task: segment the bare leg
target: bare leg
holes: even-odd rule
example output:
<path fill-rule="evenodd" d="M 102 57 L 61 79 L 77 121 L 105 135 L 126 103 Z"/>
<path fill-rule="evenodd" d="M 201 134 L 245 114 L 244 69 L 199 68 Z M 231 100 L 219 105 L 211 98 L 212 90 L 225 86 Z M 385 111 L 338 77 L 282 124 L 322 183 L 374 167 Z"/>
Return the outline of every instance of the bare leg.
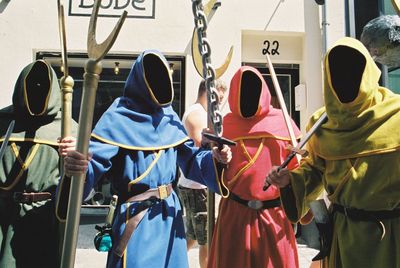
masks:
<path fill-rule="evenodd" d="M 196 241 L 197 240 L 187 239 L 186 238 L 187 244 L 187 251 L 188 251 L 195 245 Z"/>
<path fill-rule="evenodd" d="M 322 261 L 313 261 L 310 265 L 310 267 L 308 268 L 319 268 L 323 267 L 322 265 Z"/>
<path fill-rule="evenodd" d="M 200 268 L 205 268 L 207 267 L 208 257 L 208 249 L 207 245 L 200 245 L 199 248 L 199 256 Z"/>

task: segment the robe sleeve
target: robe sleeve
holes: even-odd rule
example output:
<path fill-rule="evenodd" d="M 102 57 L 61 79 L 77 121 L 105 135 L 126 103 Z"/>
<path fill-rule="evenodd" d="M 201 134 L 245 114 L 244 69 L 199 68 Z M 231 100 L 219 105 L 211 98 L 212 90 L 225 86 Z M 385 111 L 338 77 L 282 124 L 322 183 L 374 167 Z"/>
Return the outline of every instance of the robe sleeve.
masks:
<path fill-rule="evenodd" d="M 112 165 L 112 158 L 118 154 L 119 148 L 118 146 L 107 144 L 94 139 L 91 139 L 89 147 L 89 151 L 92 156 L 91 162 L 89 162 L 84 189 L 84 200 L 88 196 L 90 192 L 94 187 L 100 178 L 111 169 Z"/>
<path fill-rule="evenodd" d="M 325 169 L 325 161 L 317 156 L 310 152 L 309 156 L 302 160 L 300 166 L 290 172 L 290 182 L 289 186 L 280 189 L 281 198 L 284 209 L 287 216 L 292 222 L 297 222 L 308 212 L 309 208 L 308 203 L 318 198 L 318 196 L 323 192 L 323 182 L 322 184 L 323 173 Z"/>
<path fill-rule="evenodd" d="M 207 186 L 210 190 L 214 192 L 219 193 L 219 188 L 217 182 L 216 167 L 215 167 L 211 151 L 200 148 L 194 146 L 194 142 L 192 140 L 188 140 L 188 141 L 178 146 L 178 164 L 184 174 L 185 178 L 192 180 Z"/>

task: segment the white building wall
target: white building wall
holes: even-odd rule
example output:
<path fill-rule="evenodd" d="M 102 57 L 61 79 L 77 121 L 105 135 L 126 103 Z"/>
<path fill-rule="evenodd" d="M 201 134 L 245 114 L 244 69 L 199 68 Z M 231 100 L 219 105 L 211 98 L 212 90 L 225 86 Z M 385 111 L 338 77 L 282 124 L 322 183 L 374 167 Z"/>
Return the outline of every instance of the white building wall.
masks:
<path fill-rule="evenodd" d="M 309 16 L 318 16 L 318 7 L 312 0 L 253 0 L 249 1 L 225 0 L 212 18 L 207 32 L 212 48 L 212 63 L 216 67 L 222 64 L 229 50 L 229 46 L 234 45 L 234 52 L 231 64 L 222 78 L 228 85 L 233 74 L 253 49 L 259 51 L 261 47 L 259 43 L 251 43 L 257 41 L 257 36 L 278 36 L 295 40 L 292 46 L 297 49 L 286 57 L 272 57 L 273 62 L 282 63 L 288 62 L 301 64 L 301 83 L 310 84 L 312 79 L 322 79 L 306 72 L 312 72 L 311 67 L 303 68 L 308 60 L 315 57 L 316 49 L 319 45 L 314 46 L 308 42 L 308 35 L 320 35 L 320 22 L 312 32 L 305 29 Z M 10 104 L 15 81 L 22 68 L 34 59 L 36 51 L 60 51 L 57 14 L 57 1 L 40 0 L 30 1 L 19 1 L 11 0 L 0 2 L 0 47 L 2 54 L 0 63 L 1 89 L 0 108 Z M 187 0 L 164 0 L 155 2 L 155 19 L 127 18 L 117 39 L 110 52 L 115 53 L 139 53 L 146 49 L 157 49 L 168 55 L 186 55 L 186 105 L 191 104 L 195 99 L 200 78 L 193 66 L 190 54 L 190 41 L 194 25 L 191 2 Z M 86 52 L 87 29 L 90 17 L 68 16 L 69 1 L 64 0 L 67 34 L 67 46 L 69 52 Z M 329 1 L 329 40 L 333 40 L 344 35 L 344 10 L 342 1 Z M 99 17 L 97 28 L 97 41 L 102 42 L 117 22 L 117 18 Z M 302 125 L 318 104 L 323 102 L 319 99 L 313 104 L 313 90 L 320 90 L 313 86 L 308 88 L 308 108 L 301 112 Z M 253 59 L 264 63 L 266 61 L 259 52 Z M 94 0 L 73 0 L 91 4 Z M 103 3 L 110 3 L 116 0 L 103 0 Z M 247 35 L 245 47 L 242 42 Z M 125 1 L 132 0 L 119 0 L 120 5 Z"/>

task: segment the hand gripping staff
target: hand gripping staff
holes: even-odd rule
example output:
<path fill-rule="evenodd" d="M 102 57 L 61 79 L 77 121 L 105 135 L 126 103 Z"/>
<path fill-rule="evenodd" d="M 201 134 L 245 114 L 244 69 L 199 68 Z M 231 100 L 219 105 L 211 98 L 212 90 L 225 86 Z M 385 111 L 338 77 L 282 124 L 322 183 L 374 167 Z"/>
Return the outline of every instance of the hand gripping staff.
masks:
<path fill-rule="evenodd" d="M 218 99 L 218 94 L 215 85 L 216 72 L 211 64 L 211 48 L 206 35 L 207 25 L 208 27 L 207 17 L 204 11 L 203 5 L 201 0 L 192 0 L 192 9 L 194 17 L 195 28 L 195 32 L 197 32 L 198 48 L 202 58 L 203 76 L 207 92 L 207 103 L 208 107 L 207 111 L 208 117 L 208 124 L 215 135 L 209 134 L 208 137 L 212 136 L 212 141 L 216 142 L 221 149 L 224 143 L 230 145 L 235 144 L 235 143 L 221 137 L 222 133 L 222 120 L 223 116 L 219 110 Z M 210 248 L 215 222 L 215 196 L 213 192 L 208 191 L 207 202 L 207 212 L 208 224 L 207 233 L 208 245 Z M 197 69 L 196 62 L 195 65 Z"/>
<path fill-rule="evenodd" d="M 302 140 L 298 143 L 296 147 L 292 148 L 292 151 L 285 160 L 278 168 L 278 173 L 284 168 L 286 168 L 289 163 L 298 153 L 303 151 L 302 149 L 304 146 L 322 124 L 326 122 L 327 118 L 327 115 L 325 111 L 321 116 L 306 134 Z M 267 190 L 270 185 L 267 181 L 266 179 L 263 188 L 264 191 Z"/>
<path fill-rule="evenodd" d="M 291 142 L 293 147 L 297 146 L 297 142 L 291 122 L 290 116 L 289 115 L 287 109 L 279 83 L 272 63 L 268 54 L 266 54 L 266 57 L 271 76 L 275 89 L 276 94 L 281 108 L 286 126 L 288 130 Z M 295 153 L 291 159 L 295 156 L 297 157 L 297 161 L 300 162 L 301 156 Z M 264 192 L 269 186 L 269 185 L 265 187 Z"/>
<path fill-rule="evenodd" d="M 79 121 L 78 137 L 77 142 L 77 151 L 86 155 L 88 151 L 89 142 L 92 125 L 96 92 L 100 75 L 102 68 L 101 61 L 110 49 L 114 43 L 125 19 L 128 13 L 125 10 L 111 33 L 103 43 L 97 45 L 96 38 L 96 28 L 98 13 L 100 6 L 101 0 L 96 0 L 94 4 L 89 26 L 87 44 L 89 58 L 85 65 L 85 69 L 83 91 Z M 61 268 L 73 268 L 75 260 L 80 214 L 80 208 L 82 201 L 83 189 L 85 174 L 71 177 L 71 187 L 68 205 L 66 226 L 63 245 L 61 264 Z"/>

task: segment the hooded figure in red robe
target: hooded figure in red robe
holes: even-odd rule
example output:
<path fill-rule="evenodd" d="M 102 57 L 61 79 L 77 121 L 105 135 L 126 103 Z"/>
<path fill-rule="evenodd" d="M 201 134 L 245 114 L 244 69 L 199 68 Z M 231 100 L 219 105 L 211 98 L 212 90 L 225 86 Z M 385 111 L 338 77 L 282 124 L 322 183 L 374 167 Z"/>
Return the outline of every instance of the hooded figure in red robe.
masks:
<path fill-rule="evenodd" d="M 236 72 L 231 81 L 229 96 L 230 113 L 225 116 L 223 121 L 224 137 L 236 141 L 237 145 L 232 148 L 232 160 L 220 179 L 220 190 L 223 197 L 219 206 L 219 215 L 214 232 L 208 267 L 298 267 L 298 257 L 295 237 L 292 226 L 285 214 L 280 204 L 280 193 L 278 188 L 272 186 L 266 191 L 262 190 L 265 177 L 273 166 L 279 166 L 290 152 L 288 148 L 290 136 L 281 110 L 273 108 L 271 104 L 271 96 L 265 81 L 257 69 L 247 66 L 243 66 Z M 293 121 L 292 124 L 296 137 L 300 138 L 300 132 Z M 292 160 L 288 167 L 293 167 L 297 165 L 296 160 Z"/>

